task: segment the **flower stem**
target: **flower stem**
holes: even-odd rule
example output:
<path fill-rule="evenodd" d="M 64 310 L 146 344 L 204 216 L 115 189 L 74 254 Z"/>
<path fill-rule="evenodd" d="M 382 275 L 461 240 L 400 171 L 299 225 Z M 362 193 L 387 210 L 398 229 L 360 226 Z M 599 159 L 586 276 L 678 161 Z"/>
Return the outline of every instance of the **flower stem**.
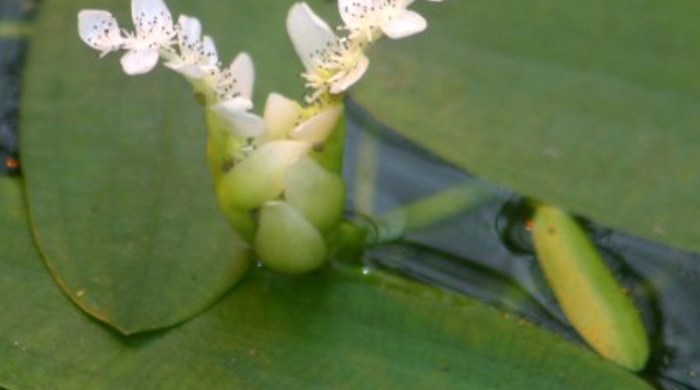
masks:
<path fill-rule="evenodd" d="M 470 182 L 457 185 L 415 201 L 405 206 L 390 211 L 381 216 L 377 221 L 378 231 L 374 244 L 396 240 L 406 234 L 427 228 L 447 219 L 477 208 L 495 199 L 497 194 L 493 187 L 479 181 L 470 181 Z"/>

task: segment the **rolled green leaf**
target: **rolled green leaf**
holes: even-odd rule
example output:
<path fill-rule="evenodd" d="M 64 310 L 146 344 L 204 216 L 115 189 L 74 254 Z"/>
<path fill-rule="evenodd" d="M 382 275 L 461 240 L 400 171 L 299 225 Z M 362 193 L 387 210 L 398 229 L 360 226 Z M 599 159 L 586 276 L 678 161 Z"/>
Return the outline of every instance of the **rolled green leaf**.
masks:
<path fill-rule="evenodd" d="M 590 346 L 603 356 L 631 370 L 641 370 L 646 364 L 649 354 L 649 348 L 647 336 L 638 312 L 629 298 L 603 262 L 594 246 L 576 222 L 563 210 L 551 206 L 539 205 L 536 209 L 533 221 L 533 237 L 539 262 L 552 289 L 567 318 L 577 331 Z"/>
<path fill-rule="evenodd" d="M 288 203 L 295 208 L 322 233 L 326 233 L 336 227 L 341 221 L 344 209 L 345 199 L 345 186 L 341 177 L 331 173 L 321 167 L 312 159 L 308 157 L 302 157 L 298 162 L 288 169 L 285 179 L 285 198 Z"/>
<path fill-rule="evenodd" d="M 286 202 L 278 201 L 272 201 L 266 203 L 261 210 L 259 220 L 259 227 L 255 239 L 255 249 L 261 262 L 266 266 L 277 271 L 290 274 L 299 274 L 308 272 L 320 267 L 326 261 L 326 246 L 320 233 L 300 212 Z"/>

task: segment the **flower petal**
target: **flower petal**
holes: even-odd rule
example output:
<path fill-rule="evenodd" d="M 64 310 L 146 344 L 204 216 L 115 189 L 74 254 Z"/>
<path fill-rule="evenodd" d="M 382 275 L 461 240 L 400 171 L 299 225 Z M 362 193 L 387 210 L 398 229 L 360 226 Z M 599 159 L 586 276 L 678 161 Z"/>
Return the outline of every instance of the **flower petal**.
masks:
<path fill-rule="evenodd" d="M 194 64 L 181 61 L 171 61 L 163 64 L 167 67 L 189 79 L 193 80 L 197 80 L 202 78 L 208 74 L 201 66 Z"/>
<path fill-rule="evenodd" d="M 264 115 L 264 119 L 267 129 L 266 139 L 270 140 L 275 139 L 282 139 L 286 137 L 289 131 L 293 129 L 300 117 L 301 111 L 301 106 L 295 101 L 276 93 L 272 93 L 268 95 L 265 107 Z"/>
<path fill-rule="evenodd" d="M 346 74 L 336 80 L 333 81 L 330 88 L 330 92 L 333 94 L 339 94 L 343 92 L 349 88 L 357 82 L 364 74 L 368 68 L 369 64 L 369 60 L 367 56 L 362 55 L 353 68 L 348 70 Z"/>
<path fill-rule="evenodd" d="M 126 53 L 121 59 L 121 64 L 123 69 L 126 74 L 131 75 L 143 74 L 148 72 L 154 68 L 158 61 L 159 57 L 158 51 L 146 49 L 144 50 L 133 50 Z"/>
<path fill-rule="evenodd" d="M 178 19 L 178 24 L 180 27 L 179 34 L 181 51 L 189 51 L 195 48 L 195 46 L 199 43 L 201 36 L 201 22 L 196 18 L 185 15 L 180 15 Z"/>
<path fill-rule="evenodd" d="M 296 51 L 306 69 L 315 69 L 318 64 L 314 57 L 320 52 L 336 44 L 337 40 L 336 36 L 326 22 L 316 15 L 306 3 L 296 3 L 291 8 L 288 14 L 287 21 L 287 30 Z"/>
<path fill-rule="evenodd" d="M 218 99 L 222 101 L 229 100 L 235 98 L 242 98 L 250 100 L 252 96 L 254 81 L 254 68 L 252 60 L 247 53 L 240 53 L 232 62 L 230 66 L 224 69 L 220 72 L 216 72 L 215 90 L 217 94 Z"/>
<path fill-rule="evenodd" d="M 209 35 L 204 35 L 202 42 L 202 48 L 204 56 L 206 56 L 207 60 L 207 65 L 215 67 L 218 63 L 218 53 L 215 44 L 213 40 Z"/>
<path fill-rule="evenodd" d="M 419 14 L 410 10 L 406 10 L 397 18 L 381 26 L 381 28 L 385 35 L 393 39 L 403 38 L 424 31 L 427 27 L 427 21 Z"/>
<path fill-rule="evenodd" d="M 249 100 L 252 96 L 255 76 L 253 63 L 251 58 L 247 53 L 242 52 L 234 59 L 229 67 L 235 85 L 234 89 L 243 97 Z"/>
<path fill-rule="evenodd" d="M 137 35 L 141 37 L 148 37 L 160 42 L 162 37 L 171 37 L 174 32 L 172 21 L 172 17 L 168 9 L 163 0 L 132 0 L 131 6 L 132 10 L 132 17 L 135 27 Z"/>
<path fill-rule="evenodd" d="M 338 10 L 343 22 L 348 28 L 352 28 L 361 24 L 366 16 L 370 7 L 374 10 L 373 0 L 338 0 Z"/>
<path fill-rule="evenodd" d="M 78 13 L 78 28 L 80 38 L 89 46 L 102 52 L 102 55 L 120 49 L 124 41 L 121 35 L 117 21 L 111 13 L 101 10 L 83 10 Z"/>
<path fill-rule="evenodd" d="M 334 104 L 321 112 L 305 121 L 290 132 L 290 138 L 305 141 L 315 145 L 322 143 L 327 139 L 329 134 L 333 131 L 343 110 L 341 104 Z"/>
<path fill-rule="evenodd" d="M 231 131 L 235 136 L 247 138 L 260 136 L 265 130 L 265 124 L 262 118 L 254 114 L 247 112 L 252 108 L 253 104 L 250 100 L 241 97 L 228 100 L 216 104 L 210 108 L 217 116 L 228 123 Z"/>

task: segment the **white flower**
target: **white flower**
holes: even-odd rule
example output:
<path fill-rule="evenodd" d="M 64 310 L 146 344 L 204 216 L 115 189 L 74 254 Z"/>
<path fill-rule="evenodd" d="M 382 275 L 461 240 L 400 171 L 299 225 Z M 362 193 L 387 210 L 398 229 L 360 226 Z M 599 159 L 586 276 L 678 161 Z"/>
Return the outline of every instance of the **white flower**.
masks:
<path fill-rule="evenodd" d="M 307 82 L 307 86 L 316 90 L 309 100 L 314 100 L 324 93 L 338 94 L 343 92 L 360 79 L 367 69 L 369 62 L 363 51 L 363 47 L 355 45 L 347 39 L 337 37 L 328 25 L 311 10 L 306 3 L 297 3 L 290 9 L 287 19 L 287 29 L 295 49 L 306 69 L 303 75 Z"/>
<path fill-rule="evenodd" d="M 265 129 L 264 120 L 258 116 L 249 112 L 253 108 L 252 95 L 254 80 L 254 68 L 252 60 L 247 53 L 240 53 L 234 60 L 228 68 L 220 72 L 216 80 L 215 91 L 219 101 L 210 108 L 219 118 L 226 122 L 233 135 L 240 137 L 256 137 L 261 135 Z"/>
<path fill-rule="evenodd" d="M 216 48 L 212 39 L 208 36 L 201 37 L 201 24 L 197 18 L 181 15 L 178 19 L 177 39 L 178 43 L 178 53 L 165 63 L 166 66 L 183 75 L 189 79 L 197 80 L 207 76 L 214 76 L 218 71 L 218 56 Z"/>
<path fill-rule="evenodd" d="M 140 74 L 149 72 L 156 65 L 161 52 L 170 51 L 176 32 L 172 22 L 171 14 L 162 0 L 133 0 L 131 5 L 135 32 L 120 32 L 119 26 L 111 13 L 101 10 L 83 10 L 78 13 L 78 28 L 81 39 L 90 46 L 101 51 L 102 57 L 113 50 L 124 49 L 129 51 L 120 59 L 124 72 L 130 75 Z"/>
<path fill-rule="evenodd" d="M 351 39 L 358 38 L 371 42 L 385 35 L 393 39 L 403 38 L 420 32 L 426 29 L 428 23 L 419 13 L 406 9 L 414 0 L 338 0 L 338 7 L 341 18 L 345 24 L 344 29 L 349 31 Z M 429 0 L 437 3 L 442 0 Z"/>
<path fill-rule="evenodd" d="M 132 0 L 132 17 L 136 32 L 128 34 L 125 48 L 129 50 L 120 60 L 125 73 L 132 75 L 150 72 L 157 63 L 161 49 L 169 50 L 176 32 L 172 22 L 171 15 L 163 0 Z"/>

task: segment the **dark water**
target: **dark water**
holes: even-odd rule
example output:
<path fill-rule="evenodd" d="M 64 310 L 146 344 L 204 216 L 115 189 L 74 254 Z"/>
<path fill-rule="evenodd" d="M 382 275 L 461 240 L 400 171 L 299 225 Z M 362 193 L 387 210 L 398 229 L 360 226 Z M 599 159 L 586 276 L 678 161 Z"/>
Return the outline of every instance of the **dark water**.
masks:
<path fill-rule="evenodd" d="M 365 255 L 366 266 L 390 270 L 444 288 L 455 290 L 507 310 L 576 342 L 582 342 L 568 324 L 548 288 L 533 256 L 532 242 L 526 226 L 529 215 L 528 202 L 516 194 L 481 181 L 408 142 L 374 121 L 358 106 L 349 100 L 350 120 L 346 176 L 353 208 L 365 213 L 377 215 L 458 184 L 473 183 L 492 188 L 494 196 L 481 206 L 402 237 L 372 246 Z M 649 367 L 642 375 L 662 389 L 700 389 L 700 316 L 700 256 L 682 252 L 598 226 L 584 221 L 614 273 L 630 292 L 641 312 L 652 339 L 653 353 Z M 0 174 L 21 174 L 15 163 L 18 156 L 18 114 L 20 91 L 20 76 L 29 39 L 20 37 L 0 37 Z M 32 17 L 35 3 L 27 0 L 0 0 L 0 20 L 27 20 Z"/>
<path fill-rule="evenodd" d="M 16 36 L 0 36 L 0 174 L 19 174 L 18 158 L 18 139 L 17 130 L 19 114 L 20 74 L 24 65 L 26 52 L 28 45 L 28 37 Z M 0 0 L 0 22 L 20 22 L 29 21 L 33 16 L 36 8 L 34 2 L 27 0 Z"/>

